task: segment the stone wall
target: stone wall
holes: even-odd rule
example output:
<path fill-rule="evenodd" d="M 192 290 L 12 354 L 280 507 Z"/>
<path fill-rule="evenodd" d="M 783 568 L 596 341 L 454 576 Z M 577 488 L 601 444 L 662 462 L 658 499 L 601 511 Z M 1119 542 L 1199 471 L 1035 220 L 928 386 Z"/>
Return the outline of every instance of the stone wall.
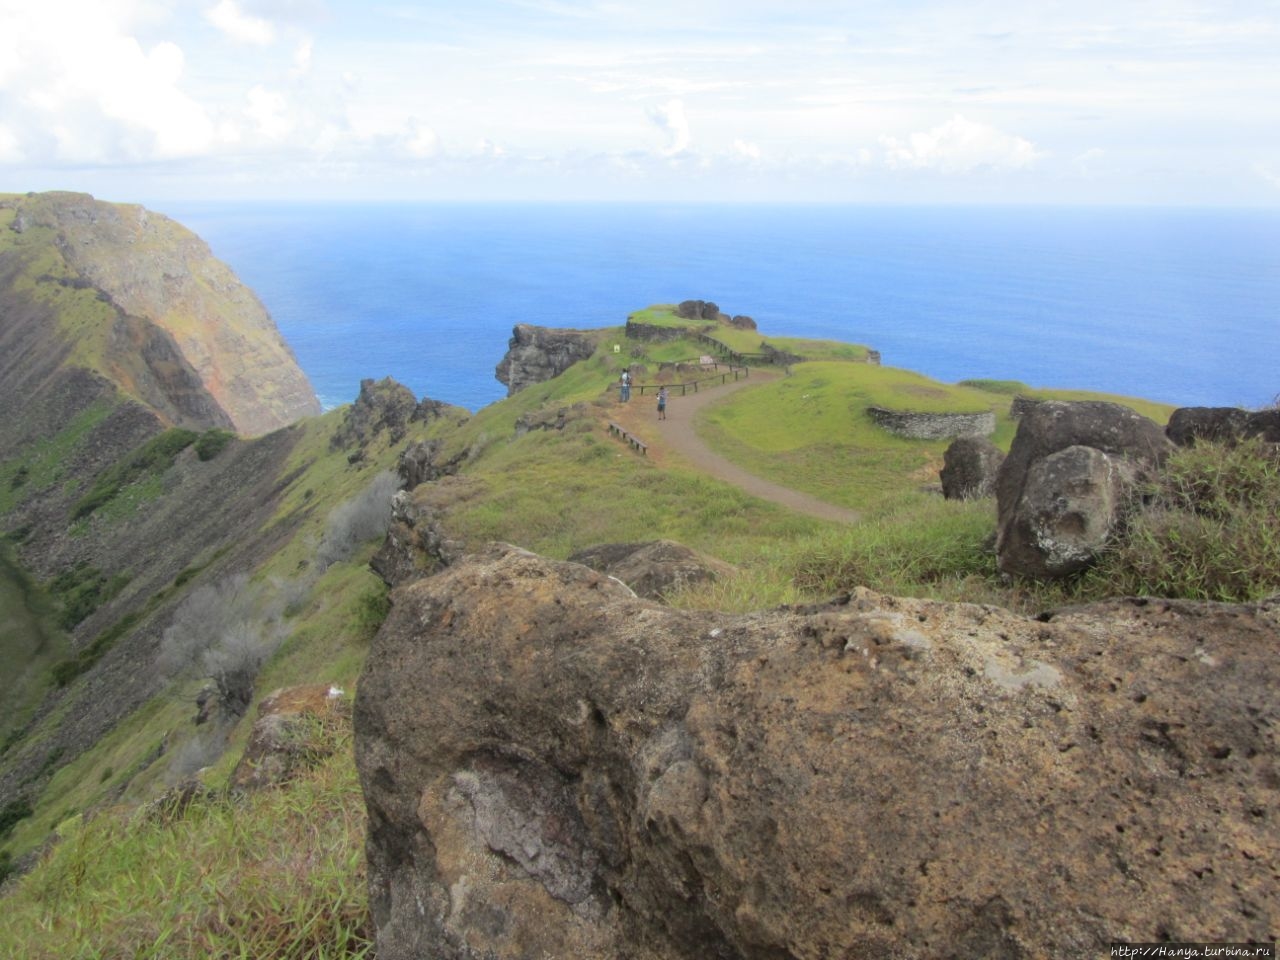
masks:
<path fill-rule="evenodd" d="M 990 411 L 967 413 L 923 413 L 891 410 L 879 407 L 868 407 L 867 412 L 876 424 L 890 433 L 912 439 L 942 439 L 969 436 L 989 436 L 994 432 L 996 425 L 995 414 Z"/>
<path fill-rule="evenodd" d="M 692 336 L 702 331 L 684 327 L 669 327 L 638 323 L 628 320 L 625 329 L 625 335 L 627 339 L 654 341 L 670 341 Z"/>

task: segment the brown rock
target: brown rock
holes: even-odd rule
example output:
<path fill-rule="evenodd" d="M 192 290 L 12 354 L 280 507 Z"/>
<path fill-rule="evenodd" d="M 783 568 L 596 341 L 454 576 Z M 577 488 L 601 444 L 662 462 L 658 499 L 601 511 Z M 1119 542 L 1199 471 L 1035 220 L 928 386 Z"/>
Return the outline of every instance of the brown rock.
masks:
<path fill-rule="evenodd" d="M 499 546 L 401 590 L 367 660 L 356 705 L 356 759 L 369 810 L 370 897 L 381 960 L 563 956 L 613 958 L 1097 958 L 1112 940 L 1270 940 L 1280 920 L 1280 834 L 1273 823 L 1280 796 L 1277 754 L 1280 609 L 1264 606 L 1118 602 L 1060 612 L 1041 623 L 988 607 L 895 599 L 861 591 L 842 603 L 740 616 L 664 609 L 585 568 Z"/>
<path fill-rule="evenodd" d="M 733 568 L 722 561 L 700 554 L 670 539 L 645 542 L 597 545 L 575 553 L 568 559 L 620 580 L 641 597 L 658 600 L 678 590 L 698 583 L 714 581 L 733 572 Z"/>
<path fill-rule="evenodd" d="M 309 685 L 277 690 L 261 701 L 247 746 L 230 779 L 232 789 L 251 790 L 280 785 L 327 754 L 327 749 L 313 736 L 309 736 L 308 724 L 339 717 L 342 709 L 342 690 L 332 685 Z"/>

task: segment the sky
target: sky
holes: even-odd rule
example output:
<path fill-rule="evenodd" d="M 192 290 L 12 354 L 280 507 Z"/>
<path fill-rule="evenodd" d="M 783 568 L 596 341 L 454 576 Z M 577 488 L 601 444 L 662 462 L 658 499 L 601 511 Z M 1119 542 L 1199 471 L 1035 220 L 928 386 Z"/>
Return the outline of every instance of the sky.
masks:
<path fill-rule="evenodd" d="M 1280 1 L 1202 0 L 959 0 L 438 0 L 0 0 L 0 193 L 70 188 L 115 201 L 292 200 L 680 201 L 1175 204 L 1280 207 Z"/>

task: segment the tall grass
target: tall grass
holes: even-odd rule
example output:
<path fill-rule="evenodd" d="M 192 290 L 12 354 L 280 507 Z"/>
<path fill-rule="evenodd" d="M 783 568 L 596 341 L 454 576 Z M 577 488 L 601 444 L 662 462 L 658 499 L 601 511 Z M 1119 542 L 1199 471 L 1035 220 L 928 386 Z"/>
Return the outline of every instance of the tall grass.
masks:
<path fill-rule="evenodd" d="M 261 792 L 240 800 L 224 797 L 130 812 L 111 811 L 62 827 L 62 839 L 37 869 L 16 883 L 0 916 L 0 954 L 32 960 L 179 960 L 186 958 L 270 958 L 274 960 L 356 960 L 372 956 L 372 924 L 368 913 L 363 848 L 365 815 L 351 757 L 349 721 L 314 728 L 334 755 L 287 788 Z"/>
<path fill-rule="evenodd" d="M 1250 601 L 1280 591 L 1280 446 L 1251 439 L 1235 444 L 1205 443 L 1174 452 L 1159 478 L 1144 492 L 1144 505 L 1129 518 L 1125 531 L 1087 578 L 1095 588 L 1114 593 L 1222 601 Z"/>
<path fill-rule="evenodd" d="M 990 543 L 994 519 L 991 501 L 957 502 L 920 496 L 912 499 L 909 507 L 882 518 L 831 531 L 800 545 L 786 562 L 797 588 L 810 595 L 827 596 L 861 586 L 888 593 L 921 596 L 940 596 L 963 592 L 968 581 L 990 581 L 996 578 L 995 559 Z"/>

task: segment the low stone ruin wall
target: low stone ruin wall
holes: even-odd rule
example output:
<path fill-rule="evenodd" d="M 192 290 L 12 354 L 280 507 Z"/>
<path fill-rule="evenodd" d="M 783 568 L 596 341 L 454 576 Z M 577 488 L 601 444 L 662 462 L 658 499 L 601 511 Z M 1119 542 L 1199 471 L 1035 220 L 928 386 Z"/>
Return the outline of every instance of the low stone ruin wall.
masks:
<path fill-rule="evenodd" d="M 996 421 L 994 413 L 990 411 L 967 413 L 923 413 L 904 411 L 896 411 L 878 407 L 868 407 L 867 412 L 878 426 L 893 434 L 912 439 L 944 439 L 971 436 L 989 436 L 995 431 Z"/>
<path fill-rule="evenodd" d="M 628 321 L 625 327 L 625 335 L 626 339 L 657 341 L 665 341 L 678 340 L 690 336 L 699 331 L 683 327 L 670 327 L 639 323 Z"/>

